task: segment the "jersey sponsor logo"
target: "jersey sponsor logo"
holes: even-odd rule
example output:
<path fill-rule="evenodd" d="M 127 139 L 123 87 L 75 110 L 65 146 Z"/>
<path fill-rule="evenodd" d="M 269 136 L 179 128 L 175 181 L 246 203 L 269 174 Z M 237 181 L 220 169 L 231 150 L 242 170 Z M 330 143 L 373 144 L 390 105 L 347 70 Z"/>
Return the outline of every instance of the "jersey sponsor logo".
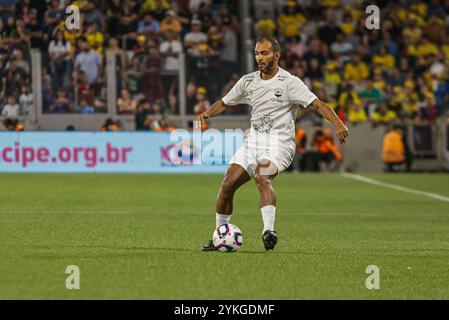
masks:
<path fill-rule="evenodd" d="M 274 91 L 274 95 L 277 97 L 283 96 L 282 95 L 283 92 L 281 88 L 275 88 Z"/>

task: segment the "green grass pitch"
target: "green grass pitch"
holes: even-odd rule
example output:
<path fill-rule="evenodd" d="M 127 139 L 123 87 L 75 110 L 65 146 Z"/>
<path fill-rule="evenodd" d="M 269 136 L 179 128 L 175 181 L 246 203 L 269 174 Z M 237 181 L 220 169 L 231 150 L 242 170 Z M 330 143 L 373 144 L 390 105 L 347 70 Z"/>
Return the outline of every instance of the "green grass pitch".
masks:
<path fill-rule="evenodd" d="M 152 175 L 138 174 L 120 175 L 98 174 L 0 174 L 0 299 L 297 299 L 449 299 L 449 203 L 427 197 L 384 188 L 349 179 L 337 174 L 285 174 L 279 175 L 274 182 L 278 202 L 276 227 L 280 241 L 274 251 L 265 253 L 261 239 L 262 220 L 258 205 L 259 197 L 253 180 L 243 186 L 235 196 L 233 223 L 242 229 L 245 242 L 238 253 L 200 252 L 201 245 L 211 238 L 215 221 L 215 201 L 223 175 Z M 449 197 L 449 174 L 392 175 L 366 175 L 378 180 Z M 65 286 L 67 265 L 77 265 L 80 270 L 80 290 L 68 290 Z M 368 265 L 377 265 L 380 269 L 380 290 L 368 290 L 365 285 Z"/>

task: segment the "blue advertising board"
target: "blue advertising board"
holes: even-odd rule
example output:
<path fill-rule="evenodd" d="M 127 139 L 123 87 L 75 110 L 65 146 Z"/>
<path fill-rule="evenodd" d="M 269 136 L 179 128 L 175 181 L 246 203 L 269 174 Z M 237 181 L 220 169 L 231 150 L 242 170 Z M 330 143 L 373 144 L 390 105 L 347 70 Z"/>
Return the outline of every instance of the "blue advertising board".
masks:
<path fill-rule="evenodd" d="M 172 133 L 162 132 L 32 132 L 0 132 L 0 172 L 131 172 L 172 173 L 220 173 L 224 172 L 230 159 L 242 142 L 244 136 L 242 131 L 222 132 L 215 130 L 207 130 L 208 133 L 196 133 L 185 130 L 176 130 Z"/>

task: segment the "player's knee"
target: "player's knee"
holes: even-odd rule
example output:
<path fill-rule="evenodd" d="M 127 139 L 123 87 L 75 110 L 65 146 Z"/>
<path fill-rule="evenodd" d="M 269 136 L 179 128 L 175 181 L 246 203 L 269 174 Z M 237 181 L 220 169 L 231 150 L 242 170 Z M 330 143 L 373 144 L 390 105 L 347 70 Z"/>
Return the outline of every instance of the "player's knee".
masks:
<path fill-rule="evenodd" d="M 233 194 L 235 190 L 235 185 L 234 181 L 231 180 L 233 179 L 224 179 L 221 186 L 221 191 L 222 195 L 227 196 L 229 196 Z"/>
<path fill-rule="evenodd" d="M 264 188 L 269 186 L 271 182 L 269 178 L 269 176 L 259 174 L 258 172 L 254 177 L 256 184 L 259 188 Z"/>

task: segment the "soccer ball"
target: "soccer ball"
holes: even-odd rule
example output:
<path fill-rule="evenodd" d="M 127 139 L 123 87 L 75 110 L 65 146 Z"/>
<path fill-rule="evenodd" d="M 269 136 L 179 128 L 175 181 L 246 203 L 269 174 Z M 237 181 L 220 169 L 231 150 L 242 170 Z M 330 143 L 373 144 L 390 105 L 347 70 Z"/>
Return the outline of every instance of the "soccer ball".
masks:
<path fill-rule="evenodd" d="M 243 236 L 241 230 L 236 226 L 232 224 L 224 224 L 215 229 L 213 236 L 213 241 L 214 245 L 219 251 L 224 252 L 230 252 L 237 251 L 241 246 L 243 242 Z"/>

